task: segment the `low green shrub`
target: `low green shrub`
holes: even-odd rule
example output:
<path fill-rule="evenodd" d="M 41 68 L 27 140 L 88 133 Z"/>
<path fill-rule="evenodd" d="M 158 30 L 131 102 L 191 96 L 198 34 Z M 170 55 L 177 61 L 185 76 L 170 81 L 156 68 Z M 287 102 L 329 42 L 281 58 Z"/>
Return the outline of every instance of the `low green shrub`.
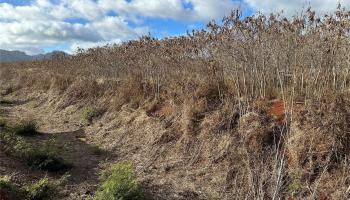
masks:
<path fill-rule="evenodd" d="M 2 117 L 0 117 L 0 126 L 1 128 L 6 127 L 7 123 L 6 119 Z"/>
<path fill-rule="evenodd" d="M 51 181 L 46 177 L 43 178 L 38 181 L 33 183 L 29 185 L 24 186 L 23 189 L 25 191 L 27 199 L 30 200 L 49 200 L 54 199 L 58 191 L 58 188 L 66 178 L 66 176 L 63 176 L 62 178 L 56 181 Z"/>
<path fill-rule="evenodd" d="M 4 189 L 12 191 L 15 190 L 16 186 L 15 185 L 11 183 L 10 178 L 9 176 L 3 176 L 1 177 L 0 178 L 0 189 Z"/>
<path fill-rule="evenodd" d="M 39 107 L 40 103 L 41 102 L 36 101 L 32 101 L 27 104 L 29 108 L 33 108 L 32 109 Z"/>
<path fill-rule="evenodd" d="M 1 193 L 3 195 L 5 196 L 3 198 L 11 198 L 22 199 L 26 196 L 25 195 L 21 190 L 20 187 L 11 182 L 11 181 L 9 176 L 0 176 L 0 199 L 2 199 Z"/>
<path fill-rule="evenodd" d="M 55 140 L 51 139 L 46 141 L 38 147 L 31 154 L 26 157 L 27 164 L 32 167 L 41 170 L 52 172 L 65 172 L 69 170 L 72 167 L 70 163 L 67 162 L 59 156 L 57 145 Z"/>
<path fill-rule="evenodd" d="M 91 148 L 93 154 L 96 155 L 102 155 L 106 153 L 106 151 L 104 149 L 97 145 L 92 145 Z"/>
<path fill-rule="evenodd" d="M 23 121 L 19 123 L 14 125 L 12 128 L 12 132 L 16 134 L 16 135 L 25 136 L 31 136 L 36 135 L 38 134 L 37 129 L 38 128 L 36 123 L 33 121 Z"/>
<path fill-rule="evenodd" d="M 55 180 L 50 180 L 46 177 L 43 178 L 38 181 L 29 184 L 25 184 L 21 186 L 16 184 L 12 183 L 9 177 L 8 176 L 0 177 L 0 191 L 6 192 L 9 195 L 11 195 L 12 199 L 38 200 L 49 200 L 54 199 L 58 191 L 58 187 L 64 183 L 70 175 L 65 175 L 60 178 L 61 179 Z M 2 199 L 1 196 L 0 194 L 0 199 Z"/>
<path fill-rule="evenodd" d="M 7 176 L 2 176 L 4 177 L 0 177 L 0 188 L 7 188 L 9 186 L 10 178 Z"/>
<path fill-rule="evenodd" d="M 120 163 L 113 166 L 110 170 L 106 170 L 102 172 L 101 177 L 101 183 L 97 192 L 93 199 L 96 200 L 140 200 L 145 198 L 141 190 L 132 166 L 131 164 L 124 163 Z"/>
<path fill-rule="evenodd" d="M 289 177 L 289 182 L 287 186 L 288 192 L 293 195 L 296 194 L 297 194 L 301 191 L 302 187 L 301 178 L 301 173 L 299 172 L 290 172 Z"/>
<path fill-rule="evenodd" d="M 29 166 L 33 168 L 50 172 L 65 172 L 69 170 L 72 166 L 71 164 L 67 162 L 59 156 L 57 147 L 54 140 L 49 140 L 39 145 L 33 144 L 29 142 L 23 137 L 18 136 L 13 133 L 9 133 L 4 137 L 5 143 L 5 151 L 10 154 L 26 162 Z"/>
<path fill-rule="evenodd" d="M 91 106 L 88 106 L 84 108 L 82 114 L 82 119 L 85 124 L 89 124 L 93 122 L 91 121 L 95 118 L 99 117 L 102 113 L 102 111 L 101 110 Z"/>
<path fill-rule="evenodd" d="M 36 151 L 33 145 L 25 140 L 25 139 L 12 134 L 8 134 L 6 138 L 8 142 L 7 148 L 8 152 L 9 152 L 16 157 L 19 158 L 23 159 L 29 157 L 36 152 Z"/>
<path fill-rule="evenodd" d="M 15 92 L 16 88 L 12 86 L 11 86 L 4 88 L 0 94 L 3 96 L 9 95 L 10 94 L 14 92 Z"/>
<path fill-rule="evenodd" d="M 69 170 L 72 166 L 61 158 L 54 155 L 49 154 L 41 152 L 37 153 L 35 153 L 26 158 L 26 161 L 28 165 L 36 169 L 42 170 L 50 172 L 65 172 Z"/>

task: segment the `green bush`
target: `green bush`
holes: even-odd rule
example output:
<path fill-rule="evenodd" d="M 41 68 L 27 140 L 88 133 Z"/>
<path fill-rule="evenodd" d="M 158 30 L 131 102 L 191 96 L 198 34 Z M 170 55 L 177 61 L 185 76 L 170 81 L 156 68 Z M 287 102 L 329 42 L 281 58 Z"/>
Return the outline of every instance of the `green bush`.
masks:
<path fill-rule="evenodd" d="M 16 135 L 25 136 L 32 136 L 38 134 L 37 129 L 37 124 L 33 121 L 23 121 L 17 124 L 12 127 L 12 132 L 16 134 Z"/>
<path fill-rule="evenodd" d="M 70 164 L 66 162 L 60 157 L 58 155 L 59 150 L 57 149 L 57 145 L 55 140 L 51 139 L 51 140 L 46 141 L 31 153 L 26 159 L 28 165 L 34 168 L 51 172 L 63 172 L 67 171 L 72 167 L 71 164 Z"/>
<path fill-rule="evenodd" d="M 58 157 L 56 152 L 46 151 L 46 148 L 40 147 L 35 148 L 29 143 L 22 140 L 19 141 L 14 147 L 16 156 L 19 157 L 24 160 L 30 167 L 41 170 L 52 172 L 63 172 L 69 170 L 71 167 L 71 165 L 65 162 L 62 158 Z"/>
<path fill-rule="evenodd" d="M 6 119 L 2 117 L 0 117 L 0 127 L 6 127 L 7 123 Z"/>
<path fill-rule="evenodd" d="M 120 163 L 115 165 L 109 170 L 103 171 L 101 177 L 102 182 L 99 187 L 98 191 L 93 199 L 96 200 L 137 200 L 144 199 L 144 196 L 141 191 L 139 184 L 136 179 L 136 176 L 134 172 L 131 164 Z"/>
<path fill-rule="evenodd" d="M 96 155 L 102 155 L 106 153 L 106 151 L 104 149 L 97 145 L 92 145 L 91 148 L 93 154 Z"/>
<path fill-rule="evenodd" d="M 5 150 L 12 155 L 27 163 L 29 167 L 50 172 L 63 172 L 67 171 L 72 167 L 70 163 L 68 163 L 58 156 L 58 150 L 54 140 L 49 140 L 40 145 L 34 145 L 25 140 L 25 138 L 13 134 L 15 133 L 9 133 L 4 137 L 5 141 Z"/>
<path fill-rule="evenodd" d="M 290 180 L 287 186 L 288 192 L 292 194 L 292 195 L 295 194 L 299 193 L 302 188 L 301 177 L 301 173 L 299 172 L 292 172 L 289 174 L 289 178 Z"/>
<path fill-rule="evenodd" d="M 4 177 L 0 177 L 0 188 L 6 188 L 8 186 L 10 179 L 8 176 L 2 176 Z"/>
<path fill-rule="evenodd" d="M 24 186 L 24 190 L 26 193 L 27 199 L 32 200 L 48 200 L 53 199 L 54 195 L 57 191 L 57 184 L 54 182 L 48 181 L 50 180 L 46 177 L 30 185 L 26 186 Z"/>
<path fill-rule="evenodd" d="M 52 172 L 63 172 L 68 171 L 71 167 L 71 165 L 70 164 L 65 162 L 63 159 L 54 155 L 47 154 L 42 152 L 38 152 L 40 153 L 35 153 L 28 157 L 27 157 L 26 161 L 28 165 L 36 169 Z"/>
<path fill-rule="evenodd" d="M 17 185 L 13 184 L 8 176 L 0 177 L 0 190 L 2 190 L 8 192 L 13 197 L 16 199 L 35 200 L 49 200 L 54 199 L 58 191 L 58 187 L 64 183 L 67 179 L 69 177 L 68 175 L 64 175 L 60 179 L 52 181 L 51 181 L 46 177 L 43 178 L 36 182 L 29 184 L 25 184 L 22 186 Z M 1 196 L 0 194 L 0 198 L 1 200 Z"/>
<path fill-rule="evenodd" d="M 25 139 L 21 137 L 13 136 L 12 134 L 7 136 L 8 139 L 9 137 L 12 141 L 7 146 L 7 150 L 13 155 L 18 158 L 25 158 L 29 157 L 36 152 L 33 145 L 25 140 Z M 13 138 L 11 138 L 11 135 L 12 135 Z"/>
<path fill-rule="evenodd" d="M 4 198 L 15 199 L 26 199 L 26 194 L 19 185 L 17 185 L 12 182 L 11 181 L 9 176 L 0 176 L 0 193 L 2 192 L 4 195 L 3 199 Z M 0 195 L 0 199 L 2 199 L 1 196 L 2 198 L 1 193 Z"/>
<path fill-rule="evenodd" d="M 102 112 L 101 110 L 91 106 L 88 106 L 84 108 L 82 114 L 82 118 L 84 123 L 89 124 L 91 123 L 93 119 L 100 116 Z"/>
<path fill-rule="evenodd" d="M 0 189 L 4 189 L 8 191 L 17 191 L 16 187 L 15 185 L 11 183 L 10 179 L 11 178 L 7 176 L 4 176 L 0 177 Z"/>

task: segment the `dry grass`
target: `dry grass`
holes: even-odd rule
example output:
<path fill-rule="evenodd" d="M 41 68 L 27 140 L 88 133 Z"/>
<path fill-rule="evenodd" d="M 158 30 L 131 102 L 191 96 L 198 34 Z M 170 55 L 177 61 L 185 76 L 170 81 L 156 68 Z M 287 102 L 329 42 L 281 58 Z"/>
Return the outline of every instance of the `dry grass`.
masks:
<path fill-rule="evenodd" d="M 19 91 L 30 96 L 30 91 L 53 94 L 52 99 L 57 98 L 56 108 L 58 111 L 72 105 L 103 105 L 107 113 L 114 113 L 144 109 L 149 117 L 164 120 L 168 129 L 176 132 L 174 138 L 167 131 L 166 136 L 172 139 L 164 142 L 177 142 L 178 151 L 189 157 L 192 164 L 224 160 L 230 163 L 227 173 L 225 195 L 219 198 L 256 199 L 305 198 L 316 199 L 343 199 L 349 183 L 344 176 L 349 170 L 348 160 L 350 147 L 349 112 L 349 81 L 350 47 L 349 42 L 350 12 L 341 7 L 333 14 L 318 18 L 312 10 L 308 9 L 304 15 L 288 19 L 276 14 L 264 15 L 242 18 L 239 11 L 235 11 L 223 20 L 221 25 L 211 22 L 205 30 L 195 31 L 187 36 L 158 40 L 148 36 L 118 45 L 112 45 L 80 51 L 75 56 L 45 61 L 10 63 L 1 63 L 0 74 L 1 84 L 6 94 Z M 230 144 L 223 147 L 218 157 L 213 159 L 216 149 L 212 150 L 201 148 L 222 137 L 230 138 Z"/>

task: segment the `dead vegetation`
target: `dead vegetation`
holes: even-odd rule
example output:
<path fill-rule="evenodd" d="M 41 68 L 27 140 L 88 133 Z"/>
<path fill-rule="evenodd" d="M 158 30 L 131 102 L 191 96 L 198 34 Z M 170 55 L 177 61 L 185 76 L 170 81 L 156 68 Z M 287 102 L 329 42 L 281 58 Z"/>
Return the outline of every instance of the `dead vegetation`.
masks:
<path fill-rule="evenodd" d="M 187 36 L 158 40 L 148 36 L 126 43 L 79 51 L 73 56 L 44 61 L 1 64 L 0 77 L 3 95 L 12 95 L 40 99 L 44 104 L 33 109 L 40 111 L 50 108 L 53 113 L 64 113 L 73 107 L 81 110 L 83 114 L 77 117 L 92 125 L 88 128 L 91 139 L 118 153 L 121 159 L 133 162 L 140 177 L 153 191 L 155 197 L 167 199 L 216 199 L 346 199 L 348 195 L 350 165 L 348 161 L 350 149 L 349 110 L 349 85 L 350 47 L 349 42 L 350 12 L 339 6 L 335 13 L 319 17 L 310 8 L 302 15 L 289 19 L 279 14 L 263 15 L 242 18 L 240 11 L 234 11 L 219 24 L 211 22 L 205 30 L 194 31 Z M 95 107 L 86 107 L 86 105 L 99 105 Z M 162 189 L 168 185 L 170 189 Z"/>

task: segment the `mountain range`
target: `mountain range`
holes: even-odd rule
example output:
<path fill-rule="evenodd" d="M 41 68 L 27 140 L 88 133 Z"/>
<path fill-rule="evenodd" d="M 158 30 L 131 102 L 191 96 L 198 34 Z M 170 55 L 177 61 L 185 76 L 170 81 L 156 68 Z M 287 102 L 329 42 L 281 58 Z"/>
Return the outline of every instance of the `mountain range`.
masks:
<path fill-rule="evenodd" d="M 24 52 L 20 51 L 13 51 L 1 50 L 0 48 L 0 62 L 6 62 L 25 61 L 39 60 L 50 59 L 56 55 L 68 55 L 67 53 L 60 51 L 55 51 L 48 53 L 44 54 L 32 55 L 28 55 Z"/>

